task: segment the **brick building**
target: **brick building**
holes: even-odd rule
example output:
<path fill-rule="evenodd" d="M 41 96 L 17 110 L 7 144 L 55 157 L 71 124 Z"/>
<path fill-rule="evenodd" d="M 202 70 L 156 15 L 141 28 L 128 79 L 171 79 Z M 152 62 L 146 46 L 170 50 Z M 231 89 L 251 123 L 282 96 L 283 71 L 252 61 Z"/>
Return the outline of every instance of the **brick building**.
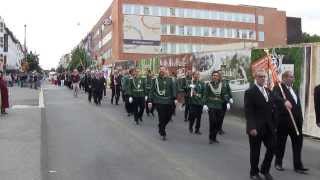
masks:
<path fill-rule="evenodd" d="M 137 61 L 141 59 L 148 58 L 160 54 L 181 54 L 194 52 L 209 51 L 216 49 L 219 45 L 232 44 L 230 47 L 239 48 L 239 44 L 244 47 L 250 47 L 254 46 L 263 47 L 267 47 L 287 44 L 287 22 L 286 12 L 277 10 L 276 8 L 249 6 L 245 5 L 229 5 L 178 0 L 114 0 L 110 6 L 82 42 L 94 58 L 97 59 L 99 64 L 111 64 L 117 61 L 126 60 L 130 60 Z"/>

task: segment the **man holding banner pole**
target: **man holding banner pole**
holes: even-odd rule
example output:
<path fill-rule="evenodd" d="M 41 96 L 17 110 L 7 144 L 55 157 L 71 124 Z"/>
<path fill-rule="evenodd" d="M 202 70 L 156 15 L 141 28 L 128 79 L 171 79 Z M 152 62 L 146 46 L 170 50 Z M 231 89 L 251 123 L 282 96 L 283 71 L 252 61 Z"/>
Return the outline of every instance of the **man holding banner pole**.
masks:
<path fill-rule="evenodd" d="M 275 168 L 280 171 L 284 171 L 282 164 L 286 146 L 287 137 L 290 136 L 292 144 L 294 170 L 298 173 L 304 174 L 308 169 L 303 166 L 301 159 L 301 154 L 303 143 L 302 127 L 303 123 L 303 119 L 300 99 L 296 92 L 294 91 L 292 87 L 294 79 L 293 72 L 289 71 L 285 71 L 282 75 L 282 82 L 275 86 L 273 90 L 275 95 L 281 99 L 281 101 L 277 101 L 278 120 L 277 127 L 277 150 L 276 155 Z"/>

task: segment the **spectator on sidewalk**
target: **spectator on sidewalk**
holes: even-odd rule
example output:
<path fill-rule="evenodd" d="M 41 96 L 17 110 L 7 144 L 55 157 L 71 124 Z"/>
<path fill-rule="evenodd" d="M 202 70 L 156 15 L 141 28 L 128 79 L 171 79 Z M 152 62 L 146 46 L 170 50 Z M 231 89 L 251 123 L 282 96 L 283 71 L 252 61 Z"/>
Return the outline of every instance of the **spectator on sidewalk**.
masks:
<path fill-rule="evenodd" d="M 3 73 L 4 72 L 0 71 L 0 87 L 1 101 L 0 106 L 1 104 L 1 114 L 7 114 L 5 110 L 5 109 L 9 107 L 8 92 L 7 84 L 6 83 L 3 77 Z"/>

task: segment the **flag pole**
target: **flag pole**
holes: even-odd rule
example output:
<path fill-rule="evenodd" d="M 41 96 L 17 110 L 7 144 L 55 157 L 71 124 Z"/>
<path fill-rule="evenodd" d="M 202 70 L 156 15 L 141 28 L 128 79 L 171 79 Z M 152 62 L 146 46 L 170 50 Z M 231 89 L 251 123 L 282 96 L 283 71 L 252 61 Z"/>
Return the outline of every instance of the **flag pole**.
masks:
<path fill-rule="evenodd" d="M 297 136 L 301 135 L 300 134 L 295 121 L 294 118 L 292 111 L 287 106 L 286 108 L 288 112 L 292 123 L 296 132 Z M 287 100 L 287 98 L 283 90 L 282 86 L 280 82 L 277 82 L 279 86 L 282 96 L 285 101 Z M 268 49 L 263 50 L 267 53 L 268 59 L 269 60 L 270 56 L 269 51 Z M 269 62 L 268 63 L 268 69 L 269 67 Z M 269 69 L 268 70 L 269 72 Z"/>

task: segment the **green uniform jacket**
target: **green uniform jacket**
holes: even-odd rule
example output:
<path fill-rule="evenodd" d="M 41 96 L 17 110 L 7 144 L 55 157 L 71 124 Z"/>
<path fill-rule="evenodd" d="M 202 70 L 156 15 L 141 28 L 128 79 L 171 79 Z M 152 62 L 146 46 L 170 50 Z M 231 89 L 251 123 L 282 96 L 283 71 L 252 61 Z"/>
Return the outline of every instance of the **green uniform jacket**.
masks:
<path fill-rule="evenodd" d="M 133 77 L 129 79 L 128 90 L 128 95 L 134 97 L 145 97 L 146 95 L 146 86 L 145 79 L 141 77 Z"/>
<path fill-rule="evenodd" d="M 146 79 L 146 94 L 148 94 L 149 95 L 151 90 L 152 84 L 153 79 L 152 76 L 147 76 Z"/>
<path fill-rule="evenodd" d="M 155 104 L 172 104 L 174 99 L 176 98 L 176 86 L 171 77 L 158 77 L 154 79 L 153 78 L 151 90 L 149 95 Z"/>
<path fill-rule="evenodd" d="M 189 97 L 189 104 L 192 105 L 200 105 L 202 106 L 204 102 L 202 101 L 204 100 L 203 98 L 205 90 L 205 84 L 202 82 L 198 80 L 199 81 L 191 81 L 190 85 L 188 86 L 187 91 L 190 96 Z M 191 84 L 195 85 L 195 88 L 192 89 L 190 86 Z M 193 94 L 191 94 L 191 90 L 192 92 L 193 91 Z"/>
<path fill-rule="evenodd" d="M 229 101 L 230 98 L 228 90 L 228 84 L 224 82 L 220 82 L 221 84 L 221 89 L 220 93 L 218 90 L 215 94 L 211 89 L 210 84 L 214 88 L 219 86 L 214 86 L 214 83 L 212 82 L 208 82 L 205 87 L 204 97 L 204 104 L 208 106 L 210 108 L 218 109 L 222 109 L 223 107 L 223 103 L 227 101 Z M 217 89 L 219 89 L 218 87 Z"/>

